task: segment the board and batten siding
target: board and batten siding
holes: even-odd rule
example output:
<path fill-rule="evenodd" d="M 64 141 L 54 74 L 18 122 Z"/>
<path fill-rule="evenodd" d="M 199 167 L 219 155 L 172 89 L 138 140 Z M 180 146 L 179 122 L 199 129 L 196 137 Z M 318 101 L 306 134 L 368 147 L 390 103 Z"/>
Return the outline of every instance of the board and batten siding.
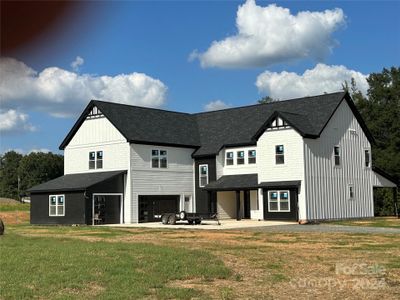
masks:
<path fill-rule="evenodd" d="M 306 195 L 307 203 L 307 220 L 373 217 L 374 213 L 373 203 L 372 170 L 365 167 L 364 149 L 370 149 L 370 144 L 360 125 L 345 100 L 339 106 L 318 139 L 304 139 Z M 335 166 L 333 153 L 335 145 L 340 147 L 341 166 Z M 349 199 L 349 183 L 354 187 L 354 199 Z"/>
<path fill-rule="evenodd" d="M 138 215 L 139 195 L 180 195 L 180 208 L 183 208 L 184 195 L 190 196 L 193 202 L 193 160 L 191 156 L 195 149 L 186 148 L 168 147 L 153 145 L 131 144 L 130 148 L 131 162 L 130 160 L 131 180 L 131 206 L 130 210 L 132 223 L 138 223 Z M 153 149 L 166 150 L 168 159 L 167 168 L 151 168 L 151 153 Z M 192 202 L 190 207 L 193 207 Z"/>
<path fill-rule="evenodd" d="M 125 176 L 124 201 L 124 223 L 131 223 L 130 204 L 130 170 L 129 166 L 130 162 L 130 148 L 129 144 L 125 138 L 106 117 L 99 117 L 101 118 L 86 119 L 75 134 L 64 150 L 64 174 L 114 171 L 119 170 L 128 170 Z M 89 152 L 93 151 L 103 151 L 103 168 L 99 169 L 89 169 Z"/>
<path fill-rule="evenodd" d="M 257 169 L 259 183 L 264 182 L 295 181 L 300 181 L 301 183 L 298 198 L 299 219 L 302 219 L 306 217 L 305 202 L 304 177 L 304 149 L 302 136 L 292 128 L 289 127 L 277 130 L 267 130 L 262 134 L 257 142 Z M 284 164 L 276 164 L 275 155 L 275 147 L 278 145 L 284 145 Z M 259 203 L 260 219 L 262 219 L 263 205 L 263 192 L 261 188 L 259 191 Z"/>

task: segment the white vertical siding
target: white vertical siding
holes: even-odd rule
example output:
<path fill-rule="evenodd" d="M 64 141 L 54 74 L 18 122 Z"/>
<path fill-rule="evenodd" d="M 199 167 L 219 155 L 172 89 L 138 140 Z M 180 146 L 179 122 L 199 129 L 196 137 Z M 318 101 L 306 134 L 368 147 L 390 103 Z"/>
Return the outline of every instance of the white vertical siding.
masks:
<path fill-rule="evenodd" d="M 257 156 L 258 164 L 257 162 L 258 177 L 259 183 L 264 182 L 295 181 L 301 181 L 301 186 L 298 197 L 299 213 L 299 219 L 305 218 L 305 203 L 304 180 L 304 152 L 303 139 L 301 135 L 293 129 L 287 128 L 288 129 L 272 130 L 268 130 L 258 139 L 257 146 L 258 151 Z M 275 146 L 282 145 L 284 146 L 284 164 L 275 164 Z M 260 191 L 261 195 L 259 195 L 259 206 L 262 213 L 263 209 L 263 203 L 262 191 Z"/>
<path fill-rule="evenodd" d="M 180 195 L 181 199 L 185 195 L 193 195 L 193 160 L 191 156 L 194 149 L 134 144 L 131 144 L 131 190 L 132 194 L 131 201 L 131 223 L 138 223 L 138 195 Z M 167 151 L 168 159 L 168 168 L 165 169 L 151 168 L 151 149 L 161 149 Z M 183 204 L 183 198 L 179 203 Z"/>
<path fill-rule="evenodd" d="M 396 187 L 396 184 L 388 179 L 379 174 L 375 172 L 372 172 L 372 183 L 373 187 Z"/>
<path fill-rule="evenodd" d="M 347 103 L 343 101 L 318 139 L 304 139 L 306 185 L 307 211 L 307 219 L 334 219 L 347 218 L 370 217 L 374 216 L 373 205 L 372 172 L 371 168 L 364 167 L 364 149 L 370 149 L 370 144 L 358 122 Z M 339 146 L 341 153 L 341 164 L 338 168 L 334 164 L 333 152 L 334 146 Z M 350 200 L 348 196 L 348 184 L 354 185 L 354 199 Z"/>

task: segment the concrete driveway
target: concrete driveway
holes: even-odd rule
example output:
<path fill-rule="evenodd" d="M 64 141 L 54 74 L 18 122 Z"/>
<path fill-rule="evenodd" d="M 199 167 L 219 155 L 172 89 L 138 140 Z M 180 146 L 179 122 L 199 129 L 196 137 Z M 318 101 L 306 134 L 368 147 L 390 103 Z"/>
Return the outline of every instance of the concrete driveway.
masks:
<path fill-rule="evenodd" d="M 211 221 L 207 220 L 198 225 L 189 225 L 186 221 L 182 222 L 179 222 L 175 225 L 164 225 L 160 222 L 156 222 L 133 224 L 123 224 L 103 225 L 99 225 L 102 226 L 120 227 L 129 228 L 137 228 L 170 229 L 208 230 L 220 230 L 235 229 L 256 228 L 260 228 L 265 227 L 274 226 L 278 227 L 284 225 L 294 225 L 298 224 L 294 222 L 278 221 L 265 221 L 249 220 L 245 219 L 239 221 L 230 219 L 228 220 L 220 220 L 220 225 L 218 225 L 217 221 Z"/>

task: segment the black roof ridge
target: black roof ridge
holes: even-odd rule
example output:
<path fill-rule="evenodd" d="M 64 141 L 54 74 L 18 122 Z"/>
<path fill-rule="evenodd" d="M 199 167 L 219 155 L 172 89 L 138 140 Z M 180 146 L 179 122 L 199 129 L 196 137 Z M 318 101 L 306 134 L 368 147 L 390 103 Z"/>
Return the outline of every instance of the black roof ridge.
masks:
<path fill-rule="evenodd" d="M 227 108 L 210 111 L 207 111 L 190 114 L 193 115 L 197 115 L 211 113 L 215 113 L 217 112 L 231 110 L 245 108 L 249 107 L 270 105 L 275 103 L 279 103 L 293 101 L 306 100 L 304 99 L 319 97 L 327 95 L 341 94 L 345 95 L 347 93 L 344 91 L 337 91 L 339 92 L 327 93 L 317 95 L 302 97 L 293 98 L 289 99 L 272 101 L 267 103 L 259 103 L 234 107 Z"/>
<path fill-rule="evenodd" d="M 119 103 L 111 101 L 107 101 L 94 99 L 90 99 L 92 100 L 90 101 L 94 103 L 99 102 L 107 104 L 113 104 L 122 106 L 126 106 L 136 108 L 151 110 L 155 110 L 165 112 L 180 114 L 189 115 L 189 116 L 192 115 L 191 113 L 183 112 L 176 111 L 158 108 L 146 107 L 147 106 L 132 105 L 123 103 Z"/>

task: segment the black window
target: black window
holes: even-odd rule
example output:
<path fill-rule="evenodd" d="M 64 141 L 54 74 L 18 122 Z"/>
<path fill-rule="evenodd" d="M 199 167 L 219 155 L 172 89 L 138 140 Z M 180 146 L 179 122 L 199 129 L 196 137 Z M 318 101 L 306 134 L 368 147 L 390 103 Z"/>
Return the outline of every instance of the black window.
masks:
<path fill-rule="evenodd" d="M 340 156 L 340 148 L 339 146 L 335 146 L 334 149 L 334 158 L 335 166 L 340 166 L 341 161 Z"/>
<path fill-rule="evenodd" d="M 276 164 L 284 164 L 284 146 L 282 145 L 277 145 L 275 146 L 276 158 Z"/>
<path fill-rule="evenodd" d="M 97 151 L 96 156 L 97 157 L 96 164 L 96 168 L 99 169 L 103 168 L 103 151 Z"/>
<path fill-rule="evenodd" d="M 256 150 L 249 150 L 248 153 L 248 163 L 251 164 L 255 164 L 256 162 Z"/>
<path fill-rule="evenodd" d="M 234 161 L 233 152 L 227 152 L 226 155 L 226 165 L 233 165 L 234 163 Z"/>
<path fill-rule="evenodd" d="M 151 167 L 154 168 L 167 168 L 168 165 L 167 152 L 166 150 L 157 150 L 153 149 L 151 153 Z"/>
<path fill-rule="evenodd" d="M 95 160 L 96 159 L 95 152 L 89 152 L 89 169 L 95 169 L 96 165 Z"/>
<path fill-rule="evenodd" d="M 365 150 L 365 167 L 370 167 L 370 152 L 369 150 Z"/>
<path fill-rule="evenodd" d="M 244 151 L 237 151 L 237 165 L 241 165 L 244 164 L 245 161 L 244 156 Z"/>
<path fill-rule="evenodd" d="M 354 199 L 354 189 L 353 185 L 349 185 L 349 199 Z"/>

